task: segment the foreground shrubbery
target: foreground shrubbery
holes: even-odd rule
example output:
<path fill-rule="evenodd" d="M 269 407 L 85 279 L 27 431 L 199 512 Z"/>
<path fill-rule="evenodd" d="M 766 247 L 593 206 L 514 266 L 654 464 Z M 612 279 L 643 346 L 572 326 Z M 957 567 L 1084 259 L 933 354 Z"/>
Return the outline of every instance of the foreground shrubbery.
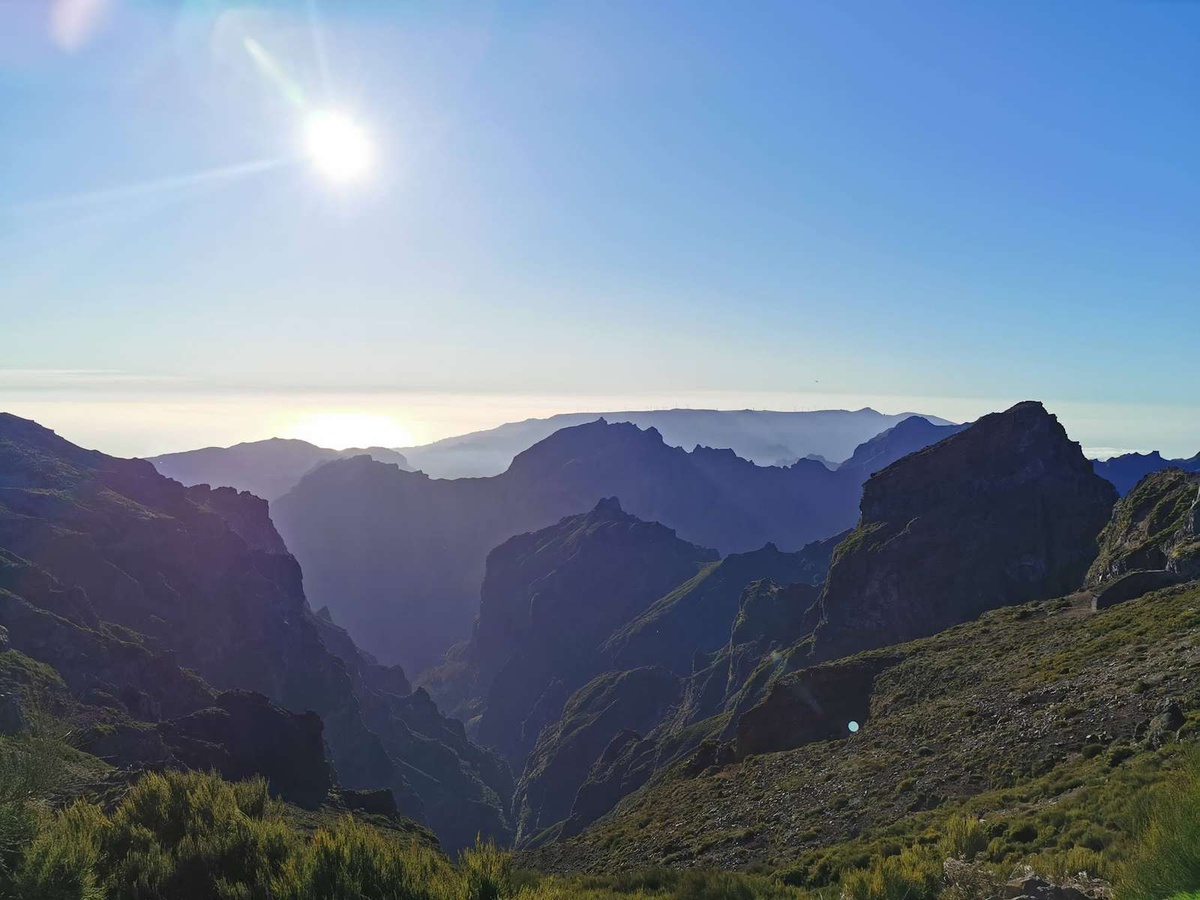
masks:
<path fill-rule="evenodd" d="M 1156 900 L 1200 888 L 1200 753 L 1193 751 L 1186 760 L 1181 773 L 1152 792 L 1140 817 L 1136 849 L 1122 870 L 1118 882 L 1120 900 Z"/>
<path fill-rule="evenodd" d="M 27 900 L 491 900 L 793 900 L 818 897 L 851 900 L 980 900 L 996 896 L 1014 868 L 991 860 L 997 849 L 990 825 L 971 815 L 955 815 L 914 843 L 881 852 L 819 891 L 787 885 L 788 877 L 663 869 L 609 876 L 552 877 L 513 871 L 509 854 L 481 844 L 454 862 L 408 833 L 380 829 L 346 816 L 310 831 L 298 827 L 283 804 L 271 798 L 263 780 L 232 783 L 202 772 L 143 776 L 109 811 L 83 800 L 53 812 L 42 801 L 61 787 L 70 761 L 60 746 L 31 739 L 0 739 L 0 897 Z M 1138 832 L 1115 860 L 1083 845 L 1029 856 L 1027 868 L 1060 881 L 1085 871 L 1115 879 L 1118 900 L 1200 900 L 1192 891 L 1200 884 L 1200 754 L 1179 754 L 1174 776 L 1145 797 L 1137 810 Z"/>
<path fill-rule="evenodd" d="M 512 895 L 509 856 L 485 844 L 463 854 L 457 867 L 434 850 L 403 837 L 346 818 L 307 837 L 288 824 L 282 804 L 271 798 L 262 779 L 232 784 L 207 773 L 170 773 L 143 776 L 108 816 L 96 805 L 81 801 L 45 819 L 10 876 L 10 894 L 23 900 L 306 900 L 313 898 L 413 900 L 495 900 Z"/>

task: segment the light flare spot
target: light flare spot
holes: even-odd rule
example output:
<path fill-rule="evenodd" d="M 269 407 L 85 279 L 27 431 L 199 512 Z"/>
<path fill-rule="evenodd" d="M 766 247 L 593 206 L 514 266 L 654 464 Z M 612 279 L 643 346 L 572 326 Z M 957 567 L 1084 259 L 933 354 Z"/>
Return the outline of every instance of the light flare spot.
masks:
<path fill-rule="evenodd" d="M 307 156 L 318 173 L 336 185 L 349 185 L 362 181 L 371 173 L 375 159 L 375 147 L 367 131 L 349 115 L 340 111 L 325 110 L 309 113 L 304 122 L 304 145 Z"/>

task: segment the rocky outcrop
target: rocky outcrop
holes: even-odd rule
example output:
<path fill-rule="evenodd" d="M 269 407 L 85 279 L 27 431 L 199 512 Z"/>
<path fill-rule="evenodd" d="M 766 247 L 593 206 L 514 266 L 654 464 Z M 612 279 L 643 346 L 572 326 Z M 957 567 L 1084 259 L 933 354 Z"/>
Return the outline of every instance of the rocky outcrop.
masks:
<path fill-rule="evenodd" d="M 479 723 L 478 740 L 501 751 L 515 769 L 521 769 L 542 728 L 556 720 L 570 694 L 603 669 L 601 647 L 612 632 L 648 608 L 656 600 L 716 560 L 716 553 L 678 539 L 672 530 L 625 513 L 615 498 L 608 498 L 589 513 L 565 519 L 553 527 L 511 539 L 489 556 L 478 625 L 470 648 L 472 693 L 487 700 Z"/>
<path fill-rule="evenodd" d="M 791 553 L 782 552 L 772 543 L 760 550 L 727 556 L 717 564 L 704 568 L 700 573 L 659 600 L 644 613 L 620 629 L 605 643 L 604 650 L 614 668 L 628 668 L 643 665 L 663 665 L 680 676 L 692 673 L 696 654 L 712 653 L 727 643 L 730 636 L 730 624 L 738 614 L 743 591 L 749 583 L 764 579 L 783 584 L 797 583 L 820 584 L 824 579 L 837 539 L 830 539 Z"/>
<path fill-rule="evenodd" d="M 183 768 L 218 772 L 225 778 L 238 781 L 258 774 L 266 779 L 272 793 L 298 805 L 314 809 L 326 801 L 335 785 L 332 769 L 325 755 L 322 720 L 314 713 L 290 713 L 273 705 L 262 695 L 246 692 L 225 692 L 215 697 L 212 705 L 176 719 L 152 723 L 129 720 L 94 725 L 81 733 L 78 748 L 116 765 L 138 769 Z"/>
<path fill-rule="evenodd" d="M 513 816 L 518 844 L 533 840 L 544 830 L 566 819 L 572 814 L 577 792 L 588 779 L 594 765 L 618 735 L 631 732 L 644 733 L 655 727 L 679 697 L 680 683 L 678 678 L 663 668 L 647 667 L 620 672 L 612 672 L 599 676 L 572 695 L 555 723 L 542 731 L 514 795 Z"/>
<path fill-rule="evenodd" d="M 513 536 L 549 527 L 560 519 L 592 508 L 602 497 L 617 496 L 630 514 L 674 528 L 682 539 L 729 554 L 751 552 L 771 542 L 787 553 L 852 527 L 863 481 L 872 469 L 943 433 L 936 426 L 906 425 L 899 434 L 875 447 L 869 459 L 835 472 L 810 459 L 785 467 L 755 465 L 726 449 L 671 447 L 656 430 L 600 420 L 562 429 L 518 454 L 504 473 L 486 478 L 440 480 L 361 457 L 331 462 L 314 470 L 272 506 L 272 514 L 288 546 L 304 566 L 308 594 L 316 605 L 326 605 L 357 642 L 384 662 L 401 662 L 413 673 L 438 664 L 449 647 L 467 639 L 477 612 L 487 553 Z"/>
<path fill-rule="evenodd" d="M 1200 474 L 1188 473 L 1178 469 L 1166 469 L 1147 476 L 1116 505 L 1111 520 L 1100 535 L 1098 555 L 1087 574 L 1088 587 L 1108 590 L 1120 579 L 1142 572 L 1157 572 L 1163 574 L 1141 576 L 1135 583 L 1147 583 L 1147 590 L 1156 588 L 1154 581 L 1184 581 L 1200 577 Z"/>
<path fill-rule="evenodd" d="M 764 700 L 738 718 L 733 755 L 739 760 L 755 754 L 788 750 L 815 741 L 851 738 L 869 720 L 872 688 L 879 673 L 897 662 L 890 657 L 871 657 L 864 659 L 857 659 L 801 670 L 774 684 Z"/>
<path fill-rule="evenodd" d="M 473 842 L 476 831 L 504 840 L 508 835 L 506 811 L 511 782 L 500 760 L 466 741 L 461 729 L 409 696 L 402 671 L 378 665 L 326 620 L 311 614 L 296 561 L 288 555 L 262 500 L 234 490 L 185 487 L 158 474 L 148 462 L 116 459 L 77 447 L 32 422 L 0 414 L 0 590 L 0 624 L 7 626 L 14 647 L 56 668 L 77 698 L 122 707 L 139 722 L 178 721 L 212 705 L 212 689 L 254 691 L 287 710 L 317 712 L 343 788 L 391 790 L 402 813 L 427 820 L 452 848 Z M 176 729 L 176 738 L 205 742 Z M 208 716 L 203 724 L 216 728 L 222 720 Z"/>
<path fill-rule="evenodd" d="M 934 633 L 996 607 L 1069 593 L 1080 585 L 1097 553 L 1096 537 L 1107 521 L 1117 496 L 1114 488 L 1095 474 L 1076 443 L 1070 441 L 1059 422 L 1038 403 L 1026 401 L 1005 412 L 986 416 L 964 431 L 892 465 L 871 477 L 864 488 L 859 525 L 838 548 L 820 599 L 821 617 L 810 652 L 815 662 Z"/>
<path fill-rule="evenodd" d="M 933 445 L 969 427 L 965 424 L 935 424 L 920 416 L 910 416 L 858 446 L 850 457 L 837 467 L 844 474 L 855 472 L 864 480 L 873 473 L 879 471 L 906 456 Z"/>

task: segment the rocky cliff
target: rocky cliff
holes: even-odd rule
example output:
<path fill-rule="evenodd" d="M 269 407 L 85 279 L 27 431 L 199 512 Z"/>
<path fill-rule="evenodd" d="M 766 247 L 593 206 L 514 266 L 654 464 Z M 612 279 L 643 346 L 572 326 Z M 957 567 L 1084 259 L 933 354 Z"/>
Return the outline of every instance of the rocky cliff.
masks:
<path fill-rule="evenodd" d="M 470 650 L 474 694 L 485 698 L 478 733 L 480 742 L 497 748 L 520 771 L 542 728 L 557 719 L 570 694 L 606 667 L 600 648 L 611 633 L 716 558 L 716 553 L 679 539 L 672 530 L 625 513 L 615 498 L 608 498 L 587 514 L 570 517 L 547 529 L 513 538 L 491 553 L 483 589 L 479 620 Z"/>
<path fill-rule="evenodd" d="M 1164 572 L 1179 582 L 1200 577 L 1200 475 L 1176 469 L 1165 469 L 1145 477 L 1116 505 L 1111 521 L 1100 535 L 1098 556 L 1088 572 L 1087 582 L 1090 587 L 1103 588 L 1118 579 L 1141 571 Z"/>
<path fill-rule="evenodd" d="M 1040 403 L 1025 402 L 1005 412 L 986 416 L 964 431 L 889 466 L 871 477 L 864 486 L 860 523 L 837 549 L 820 599 L 821 617 L 810 652 L 817 661 L 931 634 L 996 607 L 1065 594 L 1079 587 L 1097 552 L 1096 537 L 1107 522 L 1117 496 L 1114 487 L 1096 475 L 1078 447 Z"/>

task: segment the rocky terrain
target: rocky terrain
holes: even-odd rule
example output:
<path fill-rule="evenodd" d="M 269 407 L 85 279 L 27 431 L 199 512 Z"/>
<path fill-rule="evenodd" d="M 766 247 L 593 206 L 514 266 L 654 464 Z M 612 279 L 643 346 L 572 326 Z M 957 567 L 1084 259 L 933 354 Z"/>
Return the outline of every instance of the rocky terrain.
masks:
<path fill-rule="evenodd" d="M 449 647 L 466 639 L 477 611 L 487 553 L 513 536 L 550 526 L 564 517 L 590 510 L 602 497 L 617 496 L 630 514 L 674 528 L 682 539 L 726 554 L 757 550 L 769 541 L 788 552 L 846 530 L 855 523 L 862 482 L 873 470 L 955 430 L 918 421 L 881 437 L 853 465 L 834 471 L 811 459 L 786 467 L 759 466 L 728 451 L 700 446 L 690 452 L 668 445 L 657 431 L 600 420 L 563 429 L 517 455 L 505 473 L 489 478 L 440 480 L 361 457 L 331 462 L 308 474 L 293 490 L 272 504 L 272 515 L 288 546 L 303 565 L 308 593 L 316 606 L 326 605 L 357 642 L 385 662 L 401 661 L 412 673 L 436 664 Z"/>
<path fill-rule="evenodd" d="M 746 714 L 728 753 L 705 749 L 659 776 L 581 834 L 523 853 L 521 863 L 544 870 L 601 872 L 656 865 L 744 868 L 756 864 L 783 869 L 792 883 L 820 886 L 873 854 L 904 846 L 961 811 L 982 819 L 994 841 L 993 858 L 1017 861 L 1044 850 L 1105 849 L 1127 827 L 1129 798 L 1169 772 L 1177 755 L 1176 735 L 1194 733 L 1200 720 L 1200 590 L 1194 583 L 1154 593 L 1100 612 L 1093 612 L 1090 593 L 1000 609 L 935 636 L 829 663 L 781 678 L 762 704 Z M 817 686 L 838 699 L 819 720 L 785 696 L 811 695 Z"/>
<path fill-rule="evenodd" d="M 300 570 L 272 525 L 265 501 L 227 488 L 185 487 L 158 474 L 148 462 L 116 459 L 77 447 L 32 422 L 0 414 L 0 613 L 13 651 L 49 668 L 40 682 L 64 685 L 71 704 L 82 704 L 98 729 L 91 732 L 97 752 L 122 764 L 210 761 L 217 768 L 241 771 L 255 758 L 283 760 L 284 750 L 266 751 L 262 746 L 295 744 L 296 766 L 322 772 L 325 762 L 304 762 L 306 749 L 327 742 L 338 782 L 345 788 L 390 789 L 401 812 L 430 823 L 448 847 L 470 844 L 478 831 L 506 839 L 510 778 L 501 759 L 467 742 L 461 724 L 443 718 L 423 691 L 411 694 L 402 671 L 376 664 L 330 623 L 311 614 L 303 589 Z M 299 791 L 311 799 L 321 792 L 320 778 L 313 774 Z M 251 691 L 264 696 L 257 701 L 229 699 L 219 691 Z M 289 724 L 283 709 L 319 715 Z M 215 744 L 210 752 L 196 742 Z"/>
<path fill-rule="evenodd" d="M 1119 502 L 1110 523 L 1100 535 L 1099 553 L 1088 573 L 1088 586 L 1101 587 L 1125 576 L 1142 571 L 1166 571 L 1181 581 L 1200 578 L 1200 473 L 1190 473 L 1177 469 L 1165 469 L 1146 477 Z"/>

